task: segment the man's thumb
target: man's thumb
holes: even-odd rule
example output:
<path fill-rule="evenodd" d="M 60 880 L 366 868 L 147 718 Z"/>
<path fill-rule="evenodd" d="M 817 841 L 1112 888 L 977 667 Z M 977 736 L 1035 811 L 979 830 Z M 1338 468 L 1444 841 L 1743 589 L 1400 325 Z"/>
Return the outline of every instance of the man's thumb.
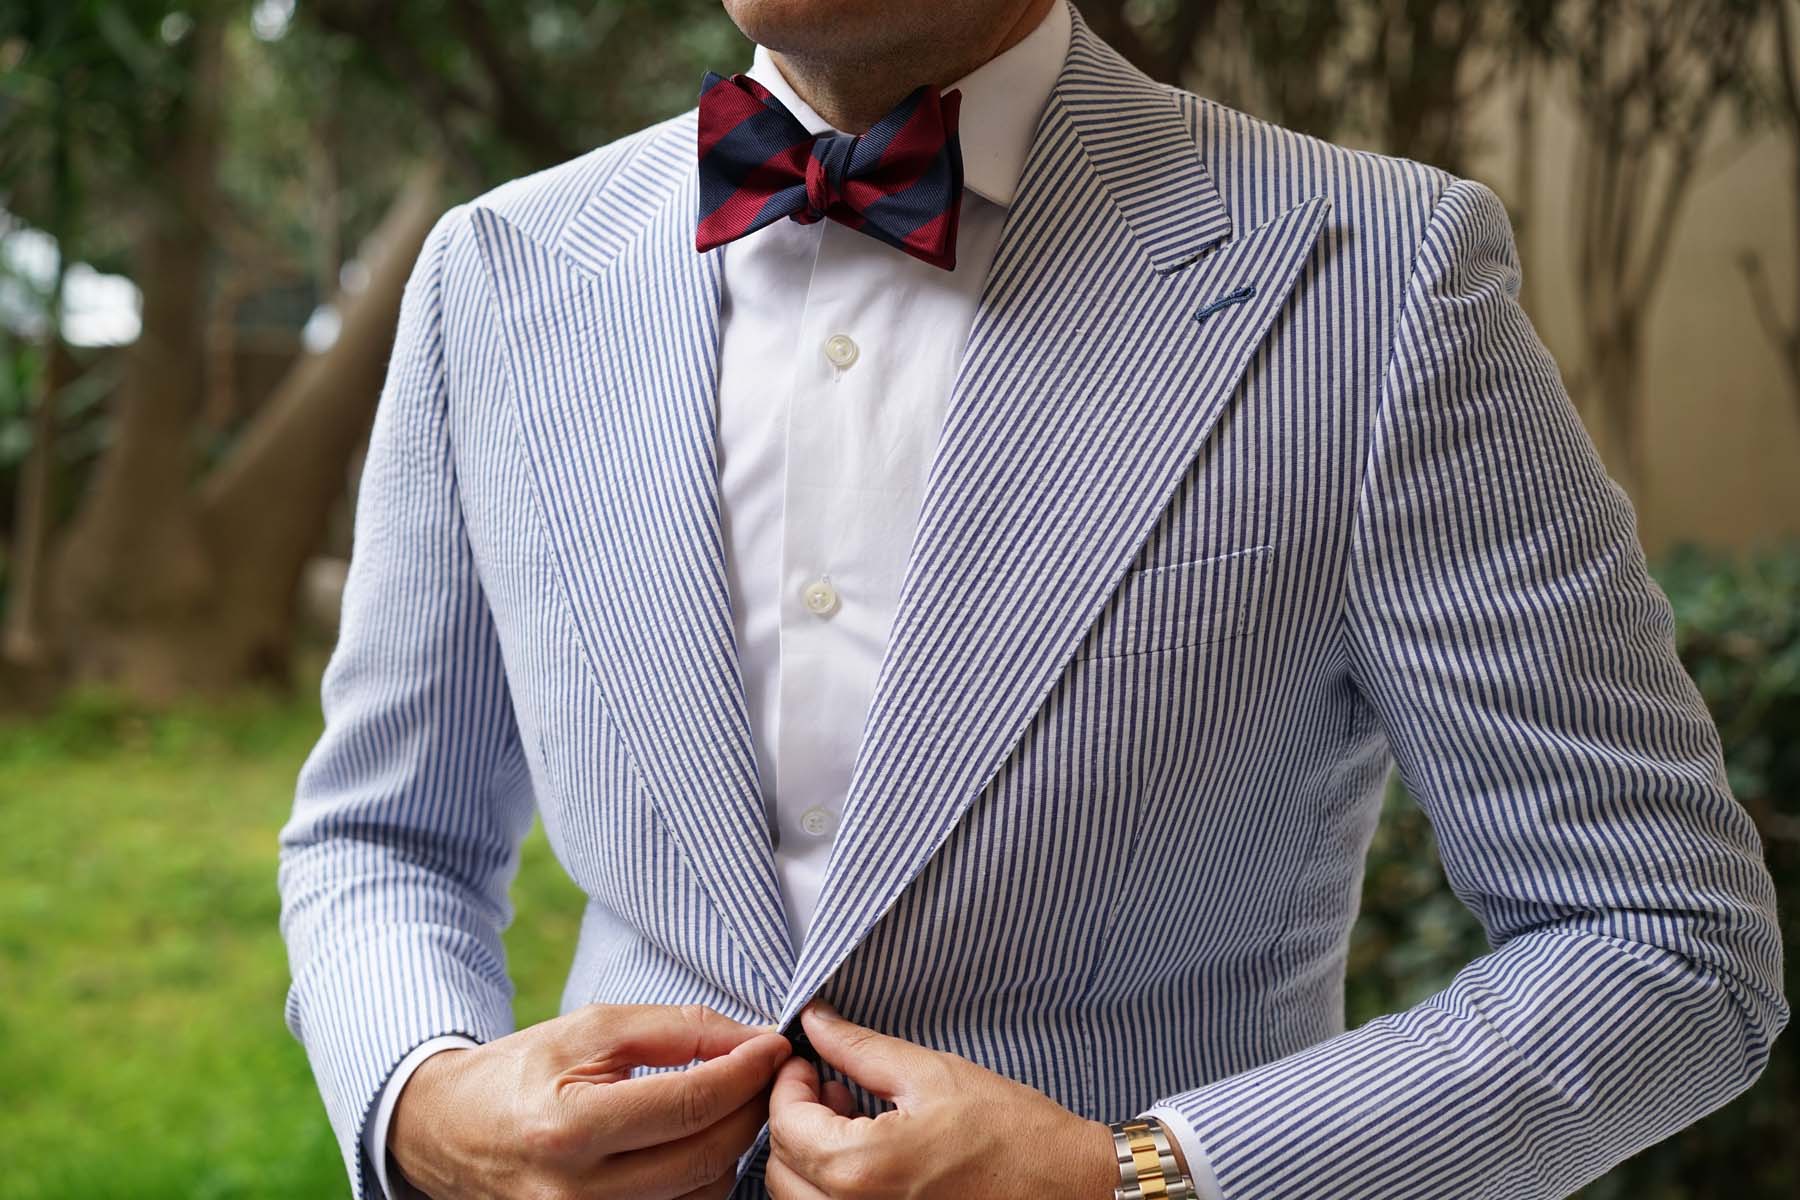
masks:
<path fill-rule="evenodd" d="M 922 1069 L 935 1052 L 905 1040 L 882 1034 L 847 1020 L 825 1001 L 815 999 L 802 1014 L 802 1022 L 809 1041 L 820 1057 L 871 1092 L 890 1100 L 899 1100 L 915 1089 Z"/>

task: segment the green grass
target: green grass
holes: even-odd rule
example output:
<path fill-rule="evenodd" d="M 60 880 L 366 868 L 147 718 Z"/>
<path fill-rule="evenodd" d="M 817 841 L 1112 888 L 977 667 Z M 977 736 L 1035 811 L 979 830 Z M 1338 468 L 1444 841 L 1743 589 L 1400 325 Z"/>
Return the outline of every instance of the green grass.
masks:
<path fill-rule="evenodd" d="M 291 804 L 296 773 L 320 730 L 315 671 L 289 703 L 258 696 L 148 717 L 97 692 L 74 695 L 46 720 L 0 725 L 0 1200 L 47 1197 L 332 1197 L 349 1191 L 304 1054 L 282 1023 L 288 966 L 277 926 L 276 834 Z M 519 915 L 507 937 L 521 1024 L 553 1016 L 576 936 L 581 900 L 534 831 L 514 893 Z"/>

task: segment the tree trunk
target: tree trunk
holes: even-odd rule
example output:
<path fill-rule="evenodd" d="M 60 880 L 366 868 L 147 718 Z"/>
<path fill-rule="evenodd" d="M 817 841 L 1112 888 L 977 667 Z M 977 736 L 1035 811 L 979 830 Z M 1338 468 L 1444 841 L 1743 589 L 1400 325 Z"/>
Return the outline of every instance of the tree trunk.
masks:
<path fill-rule="evenodd" d="M 46 627 L 44 613 L 47 591 L 47 560 L 53 528 L 60 396 L 77 371 L 65 344 L 62 318 L 69 264 L 79 215 L 72 148 L 71 102 L 59 92 L 52 103 L 51 121 L 52 236 L 57 256 L 46 308 L 43 364 L 29 450 L 18 479 L 14 539 L 14 566 L 4 632 L 0 639 L 0 662 L 39 672 L 53 668 L 53 640 Z"/>
<path fill-rule="evenodd" d="M 297 359 L 229 456 L 199 489 L 200 521 L 217 560 L 216 591 L 229 675 L 286 682 L 295 622 L 297 591 L 305 565 L 323 541 L 333 505 L 345 494 L 353 452 L 367 433 L 382 387 L 404 287 L 425 238 L 440 213 L 441 166 L 433 162 L 415 172 L 377 230 L 367 285 L 354 295 L 339 295 L 340 332 L 329 350 Z"/>
<path fill-rule="evenodd" d="M 5 632 L 0 657 L 21 668 L 43 669 L 51 666 L 53 643 L 43 621 L 47 595 L 46 561 L 55 515 L 54 509 L 59 401 L 62 390 L 76 376 L 76 365 L 58 336 L 58 325 L 53 321 L 47 343 L 37 406 L 33 415 L 31 443 L 18 480 L 13 559 Z M 52 295 L 60 296 L 60 287 Z"/>
<path fill-rule="evenodd" d="M 438 213 L 436 164 L 417 172 L 382 224 L 367 285 L 353 296 L 340 296 L 341 332 L 329 350 L 298 359 L 223 463 L 198 487 L 189 480 L 186 436 L 198 419 L 198 319 L 188 322 L 194 340 L 183 371 L 156 337 L 176 309 L 198 316 L 201 307 L 196 289 L 146 288 L 145 327 L 128 372 L 128 403 L 152 392 L 166 420 L 126 422 L 89 502 L 65 542 L 54 587 L 62 644 L 73 680 L 104 680 L 154 703 L 188 692 L 222 692 L 247 683 L 287 686 L 298 581 L 348 480 L 347 463 L 366 432 L 378 398 L 406 278 Z M 125 451 L 125 441 L 159 448 L 153 462 Z M 171 378 L 187 388 L 185 405 L 161 393 Z M 167 284 L 179 270 L 150 276 Z"/>
<path fill-rule="evenodd" d="M 201 536 L 192 492 L 193 436 L 203 391 L 206 295 L 217 165 L 221 32 L 215 19 L 201 19 L 191 36 L 195 57 L 192 82 L 160 151 L 168 166 L 147 194 L 134 257 L 134 273 L 142 294 L 142 329 L 126 356 L 109 443 L 67 534 L 53 557 L 51 618 L 74 681 L 115 681 L 150 698 L 165 698 L 178 688 L 185 664 L 207 644 L 214 568 Z"/>
<path fill-rule="evenodd" d="M 206 398 L 206 339 L 220 90 L 218 23 L 203 20 L 193 34 L 198 58 L 182 121 L 172 127 L 163 156 L 168 165 L 139 237 L 134 270 L 144 298 L 141 334 L 126 356 L 109 446 L 97 465 L 78 512 L 52 554 L 46 617 L 68 682 L 102 681 L 156 704 L 188 692 L 222 692 L 247 683 L 287 684 L 297 582 L 347 481 L 347 465 L 375 409 L 406 277 L 437 214 L 438 168 L 423 168 L 395 203 L 379 231 L 368 284 L 356 294 L 337 297 L 342 331 L 328 351 L 299 358 L 220 466 L 200 481 L 195 447 Z"/>

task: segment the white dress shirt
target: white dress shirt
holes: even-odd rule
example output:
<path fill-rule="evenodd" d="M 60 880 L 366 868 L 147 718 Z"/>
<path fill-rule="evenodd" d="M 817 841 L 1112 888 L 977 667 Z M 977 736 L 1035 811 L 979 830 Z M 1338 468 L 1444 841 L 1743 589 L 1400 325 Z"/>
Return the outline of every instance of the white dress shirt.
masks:
<path fill-rule="evenodd" d="M 951 86 L 963 93 L 958 124 L 965 176 L 954 271 L 934 267 L 835 221 L 778 221 L 724 246 L 717 414 L 717 450 L 726 570 L 752 733 L 780 887 L 796 952 L 804 941 L 836 830 L 914 535 L 933 453 L 979 298 L 1042 111 L 1067 53 L 1072 22 L 1060 1 L 1028 36 Z M 404 1184 L 387 1176 L 386 1133 L 395 1100 L 417 1063 L 442 1049 L 475 1043 L 449 1036 L 422 1043 L 392 1074 L 369 1123 L 366 1146 L 385 1194 L 395 1198 Z M 831 128 L 793 89 L 760 45 L 748 71 L 815 134 Z M 1179 1113 L 1152 1109 L 1180 1140 L 1206 1199 L 1218 1194 L 1194 1134 Z"/>
<path fill-rule="evenodd" d="M 836 221 L 779 221 L 724 247 L 718 401 L 718 445 L 726 568 L 756 754 L 793 945 L 801 947 L 838 824 L 923 499 L 925 482 L 962 352 L 1036 123 L 1067 49 L 1069 17 L 1061 3 L 1031 35 L 959 82 L 965 181 L 953 272 L 930 265 Z M 793 90 L 760 46 L 749 71 L 814 134 L 831 129 Z"/>

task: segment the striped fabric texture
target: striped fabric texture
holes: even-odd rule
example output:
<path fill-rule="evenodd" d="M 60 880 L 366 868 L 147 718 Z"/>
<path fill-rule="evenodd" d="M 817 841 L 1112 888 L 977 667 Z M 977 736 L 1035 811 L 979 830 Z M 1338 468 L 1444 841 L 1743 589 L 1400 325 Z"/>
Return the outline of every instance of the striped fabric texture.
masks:
<path fill-rule="evenodd" d="M 703 1002 L 742 1020 L 789 1025 L 814 994 L 876 1029 L 969 1057 L 1102 1121 L 1169 1105 L 1193 1121 L 1227 1200 L 1557 1198 L 1748 1087 L 1787 1020 L 1773 891 L 1753 825 L 1728 788 L 1716 729 L 1676 654 L 1671 606 L 1648 572 L 1629 498 L 1607 475 L 1518 299 L 1519 266 L 1505 210 L 1488 188 L 1409 161 L 1345 151 L 1150 81 L 1076 17 L 1070 53 L 1039 128 L 960 367 L 811 935 L 790 946 L 772 860 L 723 573 L 714 437 L 721 252 L 694 250 L 702 194 L 693 111 L 459 205 L 438 221 L 414 270 L 363 471 L 340 638 L 323 680 L 324 732 L 300 771 L 279 874 L 293 978 L 286 1018 L 309 1055 L 359 1196 L 370 1186 L 358 1135 L 383 1080 L 412 1046 L 437 1033 L 492 1039 L 513 1028 L 501 936 L 520 838 L 535 812 L 588 903 L 563 1002 Z M 1345 1031 L 1345 951 L 1384 781 L 1395 765 L 1433 823 L 1451 886 L 1485 926 L 1492 948 L 1419 1005 Z M 762 1196 L 762 1141 L 741 1163 L 738 1200 Z"/>
<path fill-rule="evenodd" d="M 747 74 L 726 78 L 707 72 L 697 110 L 700 194 L 695 244 L 699 252 L 712 249 L 785 217 L 807 224 L 827 216 L 940 268 L 954 269 L 957 224 L 963 187 L 963 169 L 957 130 L 960 92 L 939 93 L 935 86 L 921 86 L 861 136 L 838 133 L 811 134 L 779 99 Z"/>

